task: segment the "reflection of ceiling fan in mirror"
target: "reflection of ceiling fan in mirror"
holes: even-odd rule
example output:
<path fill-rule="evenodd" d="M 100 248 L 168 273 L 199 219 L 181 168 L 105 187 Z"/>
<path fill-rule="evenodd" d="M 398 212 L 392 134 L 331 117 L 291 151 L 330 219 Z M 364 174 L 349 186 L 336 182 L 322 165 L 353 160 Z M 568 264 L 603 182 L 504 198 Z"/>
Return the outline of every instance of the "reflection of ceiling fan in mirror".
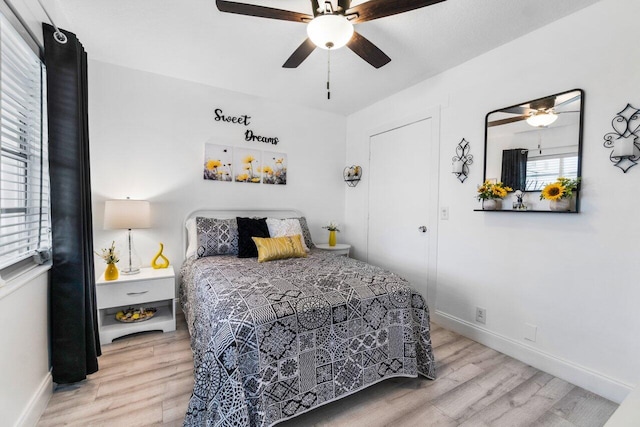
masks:
<path fill-rule="evenodd" d="M 296 68 L 318 47 L 331 50 L 346 46 L 375 68 L 380 68 L 392 60 L 371 42 L 353 29 L 353 25 L 392 15 L 409 11 L 439 3 L 446 0 L 369 0 L 351 8 L 351 0 L 337 0 L 337 4 L 326 0 L 321 7 L 318 0 L 311 0 L 313 15 L 255 5 L 232 2 L 225 0 L 216 0 L 216 5 L 221 12 L 225 12 L 258 17 L 290 21 L 308 24 L 307 29 L 308 37 L 293 53 L 284 64 L 283 68 Z"/>
<path fill-rule="evenodd" d="M 552 96 L 536 100 L 529 103 L 504 109 L 499 111 L 501 113 L 512 114 L 516 114 L 517 116 L 497 120 L 487 123 L 488 127 L 498 126 L 525 120 L 530 126 L 537 127 L 547 127 L 556 121 L 559 114 L 572 113 L 579 113 L 579 110 L 562 110 L 563 107 L 567 107 L 572 103 L 580 100 L 581 96 L 578 92 L 578 94 L 562 101 L 559 96 Z"/>

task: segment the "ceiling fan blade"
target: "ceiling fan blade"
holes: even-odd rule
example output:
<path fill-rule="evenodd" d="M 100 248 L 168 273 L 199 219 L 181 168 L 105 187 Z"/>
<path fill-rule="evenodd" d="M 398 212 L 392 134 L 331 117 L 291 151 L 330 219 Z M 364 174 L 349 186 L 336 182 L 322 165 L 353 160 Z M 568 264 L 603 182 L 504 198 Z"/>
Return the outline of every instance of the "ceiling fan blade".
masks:
<path fill-rule="evenodd" d="M 518 107 L 505 108 L 507 109 L 500 110 L 500 112 L 505 113 L 523 115 L 528 115 L 536 111 L 529 108 L 520 106 L 516 106 Z"/>
<path fill-rule="evenodd" d="M 346 11 L 348 10 L 350 6 L 351 0 L 338 0 L 337 4 L 340 9 L 341 7 L 342 11 Z"/>
<path fill-rule="evenodd" d="M 487 127 L 491 127 L 498 126 L 515 122 L 516 122 L 528 119 L 527 118 L 526 116 L 517 116 L 519 117 L 515 117 L 507 118 L 490 122 L 487 123 Z"/>
<path fill-rule="evenodd" d="M 305 23 L 313 19 L 313 16 L 297 12 L 290 11 L 255 5 L 241 3 L 231 2 L 224 0 L 216 0 L 216 5 L 221 12 L 233 13 L 238 14 L 266 18 L 284 20 Z"/>
<path fill-rule="evenodd" d="M 316 47 L 314 43 L 308 38 L 293 52 L 293 53 L 287 60 L 283 65 L 283 68 L 295 68 L 299 66 L 313 51 Z"/>
<path fill-rule="evenodd" d="M 428 6 L 442 2 L 447 0 L 370 0 L 350 8 L 346 11 L 345 15 L 356 15 L 351 21 L 353 23 L 360 23 L 384 17 L 409 11 Z"/>
<path fill-rule="evenodd" d="M 348 49 L 349 48 L 359 56 L 374 67 L 379 68 L 385 65 L 391 61 L 391 59 L 375 45 L 357 32 L 354 33 L 351 39 L 347 44 Z"/>

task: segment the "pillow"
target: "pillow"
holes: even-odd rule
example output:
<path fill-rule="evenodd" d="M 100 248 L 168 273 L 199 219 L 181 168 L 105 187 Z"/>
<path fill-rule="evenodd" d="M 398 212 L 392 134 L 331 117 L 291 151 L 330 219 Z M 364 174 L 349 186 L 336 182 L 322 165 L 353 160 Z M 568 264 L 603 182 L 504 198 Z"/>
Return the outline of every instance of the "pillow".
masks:
<path fill-rule="evenodd" d="M 263 262 L 280 259 L 307 257 L 307 255 L 302 245 L 302 238 L 300 234 L 295 235 L 271 238 L 266 238 L 252 237 L 253 242 L 254 241 L 257 248 L 258 256 L 258 262 Z"/>
<path fill-rule="evenodd" d="M 238 258 L 246 258 L 257 257 L 258 254 L 256 246 L 251 237 L 269 238 L 270 237 L 268 228 L 266 222 L 266 218 L 249 218 L 237 217 L 238 239 Z"/>
<path fill-rule="evenodd" d="M 224 219 L 196 217 L 197 245 L 196 251 L 198 258 L 216 255 L 238 254 L 238 231 L 236 219 Z"/>
<path fill-rule="evenodd" d="M 312 240 L 310 231 L 305 217 L 300 217 L 298 218 L 294 218 L 299 220 L 299 222 L 302 230 L 302 235 L 305 243 L 308 248 L 314 248 L 315 246 Z"/>
<path fill-rule="evenodd" d="M 278 237 L 298 235 L 302 236 L 303 232 L 301 227 L 300 222 L 297 218 L 285 219 L 267 218 L 266 221 L 269 231 L 270 237 Z M 309 253 L 309 249 L 305 243 L 305 241 L 301 239 L 301 243 L 305 251 Z"/>
<path fill-rule="evenodd" d="M 190 218 L 186 221 L 185 226 L 187 230 L 187 241 L 188 245 L 186 251 L 185 258 L 187 259 L 196 254 L 197 250 L 197 241 L 196 218 Z"/>

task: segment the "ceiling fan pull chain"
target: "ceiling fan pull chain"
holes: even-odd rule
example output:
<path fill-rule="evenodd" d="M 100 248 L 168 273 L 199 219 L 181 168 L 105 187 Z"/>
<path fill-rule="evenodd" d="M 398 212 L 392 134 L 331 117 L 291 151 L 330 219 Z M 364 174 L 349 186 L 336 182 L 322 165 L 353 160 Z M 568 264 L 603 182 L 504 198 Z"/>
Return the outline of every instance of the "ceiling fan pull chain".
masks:
<path fill-rule="evenodd" d="M 327 99 L 329 100 L 331 99 L 330 94 L 330 60 L 331 50 L 332 49 L 328 48 L 328 63 L 327 82 Z"/>
<path fill-rule="evenodd" d="M 540 129 L 538 134 L 539 138 L 538 143 L 539 154 L 542 155 L 542 149 L 541 145 L 542 139 L 541 131 Z"/>

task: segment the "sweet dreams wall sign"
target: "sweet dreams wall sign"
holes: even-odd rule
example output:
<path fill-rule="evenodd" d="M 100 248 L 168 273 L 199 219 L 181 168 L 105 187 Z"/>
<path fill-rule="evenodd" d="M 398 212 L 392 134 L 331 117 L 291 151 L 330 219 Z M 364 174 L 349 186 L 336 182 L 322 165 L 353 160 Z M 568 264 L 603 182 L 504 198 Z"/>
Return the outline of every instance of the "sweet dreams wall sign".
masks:
<path fill-rule="evenodd" d="M 287 185 L 287 155 L 279 152 L 265 151 L 242 147 L 237 147 L 205 143 L 203 179 L 208 180 L 226 182 L 237 182 L 258 184 Z M 238 115 L 226 115 L 221 108 L 215 108 L 214 113 L 214 121 L 247 127 L 250 125 L 252 117 L 246 114 Z M 267 137 L 256 135 L 251 129 L 245 129 L 244 136 L 244 142 L 260 142 L 273 145 L 277 145 L 280 140 L 276 137 Z"/>

